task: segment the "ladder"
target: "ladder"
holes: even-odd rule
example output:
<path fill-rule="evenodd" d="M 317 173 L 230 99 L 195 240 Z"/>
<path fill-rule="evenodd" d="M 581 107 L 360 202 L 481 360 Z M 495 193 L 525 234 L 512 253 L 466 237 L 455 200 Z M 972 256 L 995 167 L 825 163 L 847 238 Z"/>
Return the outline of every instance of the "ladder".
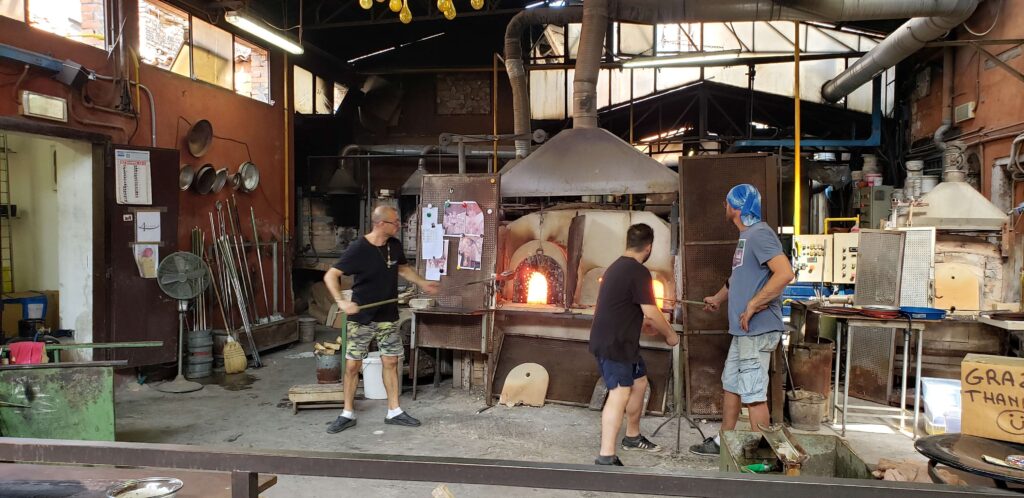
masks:
<path fill-rule="evenodd" d="M 0 132 L 0 293 L 14 292 L 13 243 L 12 227 L 13 209 L 11 201 L 10 179 L 7 135 Z"/>

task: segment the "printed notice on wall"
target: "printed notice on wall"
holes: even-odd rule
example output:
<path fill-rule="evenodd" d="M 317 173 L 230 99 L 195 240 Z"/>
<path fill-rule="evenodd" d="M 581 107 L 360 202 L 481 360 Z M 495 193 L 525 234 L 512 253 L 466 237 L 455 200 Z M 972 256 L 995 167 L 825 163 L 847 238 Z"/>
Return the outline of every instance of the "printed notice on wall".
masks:
<path fill-rule="evenodd" d="M 158 211 L 140 211 L 136 212 L 136 242 L 161 242 L 161 213 Z"/>
<path fill-rule="evenodd" d="M 152 191 L 150 151 L 121 150 L 117 149 L 115 153 L 115 180 L 116 204 L 139 205 L 152 205 Z"/>
<path fill-rule="evenodd" d="M 144 278 L 156 278 L 157 274 L 157 263 L 159 259 L 159 246 L 155 244 L 134 244 L 133 250 L 140 276 Z"/>

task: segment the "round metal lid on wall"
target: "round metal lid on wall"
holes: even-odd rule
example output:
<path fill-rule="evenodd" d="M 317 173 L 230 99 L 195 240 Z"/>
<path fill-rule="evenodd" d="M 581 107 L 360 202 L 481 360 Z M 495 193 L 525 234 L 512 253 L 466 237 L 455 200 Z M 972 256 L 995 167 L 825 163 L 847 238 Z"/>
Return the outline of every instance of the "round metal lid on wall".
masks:
<path fill-rule="evenodd" d="M 186 191 L 191 187 L 196 175 L 195 169 L 191 166 L 187 164 L 182 164 L 179 174 L 179 187 L 181 191 Z"/>
<path fill-rule="evenodd" d="M 217 176 L 212 164 L 208 163 L 199 168 L 192 183 L 192 187 L 197 193 L 205 195 L 211 193 Z"/>
<path fill-rule="evenodd" d="M 216 171 L 216 177 L 211 190 L 212 193 L 218 193 L 223 189 L 226 184 L 228 180 L 228 172 L 227 168 L 221 168 Z"/>
<path fill-rule="evenodd" d="M 214 137 L 212 124 L 208 120 L 202 119 L 195 123 L 188 132 L 187 139 L 188 148 L 191 155 L 198 158 L 204 156 L 209 149 Z"/>
<path fill-rule="evenodd" d="M 240 179 L 238 189 L 244 192 L 252 192 L 258 187 L 260 180 L 260 173 L 255 164 L 249 161 L 241 163 L 237 175 Z"/>

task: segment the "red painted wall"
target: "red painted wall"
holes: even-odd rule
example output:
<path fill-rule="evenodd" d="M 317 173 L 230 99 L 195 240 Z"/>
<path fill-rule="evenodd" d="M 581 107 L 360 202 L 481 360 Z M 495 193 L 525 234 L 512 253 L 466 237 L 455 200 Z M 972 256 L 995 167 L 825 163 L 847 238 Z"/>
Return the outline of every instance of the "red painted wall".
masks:
<path fill-rule="evenodd" d="M 946 135 L 947 140 L 964 140 L 967 144 L 976 146 L 982 156 L 982 192 L 991 196 L 991 166 L 996 159 L 1008 156 L 1013 137 L 1024 131 L 1024 83 L 1000 67 L 986 67 L 986 58 L 971 47 L 956 47 L 954 53 L 953 105 L 957 106 L 972 101 L 976 102 L 976 117 L 959 123 L 960 134 L 952 132 Z M 966 24 L 976 32 L 982 33 L 995 23 L 994 29 L 981 39 L 992 40 L 1024 38 L 1024 2 L 1004 1 L 1000 2 L 983 2 Z M 911 126 L 912 140 L 929 138 L 941 123 L 942 109 L 942 55 L 940 50 L 931 62 L 936 69 L 932 71 L 930 88 L 927 96 L 912 103 Z M 1009 45 L 988 45 L 983 47 L 995 56 L 1012 50 L 1015 46 Z M 1019 55 L 1005 62 L 1018 71 L 1024 71 L 1024 49 Z M 956 30 L 956 40 L 979 39 L 961 27 Z M 1024 198 L 1024 186 L 1018 184 L 1015 196 L 1015 203 Z"/>
<path fill-rule="evenodd" d="M 200 159 L 191 157 L 183 141 L 189 127 L 181 118 L 193 122 L 206 118 L 212 123 L 215 134 L 247 143 L 252 159 L 260 169 L 261 181 L 257 190 L 250 194 L 236 194 L 248 235 L 252 225 L 248 220 L 249 206 L 254 206 L 261 240 L 272 238 L 283 241 L 292 232 L 293 172 L 290 161 L 292 146 L 287 131 L 291 129 L 291 119 L 285 105 L 290 98 L 290 87 L 286 93 L 285 69 L 289 64 L 281 51 L 271 51 L 270 64 L 272 105 L 265 104 L 216 86 L 194 81 L 176 74 L 143 64 L 140 69 L 140 81 L 152 90 L 156 111 L 156 147 L 179 149 L 182 163 L 198 166 L 208 162 L 234 173 L 240 164 L 250 158 L 243 145 L 224 140 L 215 140 L 208 153 Z M 72 113 L 68 126 L 110 135 L 114 143 L 149 146 L 151 142 L 149 102 L 143 93 L 137 133 L 129 140 L 136 123 L 132 118 L 84 108 L 80 96 L 72 97 L 72 90 L 39 71 L 32 69 L 17 90 L 29 90 L 70 99 Z M 69 59 L 101 74 L 112 75 L 115 67 L 105 51 L 38 30 L 16 20 L 0 17 L 0 43 L 38 52 L 60 59 Z M 226 188 L 218 194 L 202 196 L 189 191 L 180 193 L 178 242 L 181 249 L 190 248 L 190 229 L 195 225 L 209 231 L 208 215 L 217 200 L 225 201 L 233 190 Z M 13 89 L 23 67 L 0 60 L 0 115 L 18 115 Z M 87 84 L 88 94 L 96 101 L 110 105 L 115 91 L 110 83 L 98 81 Z M 124 2 L 130 15 L 126 23 L 132 30 L 124 37 L 131 46 L 137 46 L 137 9 L 133 0 Z M 290 311 L 290 255 L 289 251 L 279 292 L 284 298 L 284 310 Z M 270 272 L 270 258 L 265 255 L 265 271 Z M 153 187 L 178 189 L 176 185 L 161 186 Z M 94 122 L 107 123 L 102 127 Z"/>

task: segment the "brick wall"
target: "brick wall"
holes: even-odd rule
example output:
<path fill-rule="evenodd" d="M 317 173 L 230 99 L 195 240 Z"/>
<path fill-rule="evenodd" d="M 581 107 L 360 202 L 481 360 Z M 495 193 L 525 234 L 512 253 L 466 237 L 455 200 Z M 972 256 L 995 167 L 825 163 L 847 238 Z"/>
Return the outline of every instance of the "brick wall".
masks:
<path fill-rule="evenodd" d="M 104 33 L 104 22 L 105 16 L 103 0 L 81 0 L 81 34 L 87 34 L 100 35 L 99 37 L 85 36 L 79 40 L 83 42 L 101 49 L 105 48 Z"/>

